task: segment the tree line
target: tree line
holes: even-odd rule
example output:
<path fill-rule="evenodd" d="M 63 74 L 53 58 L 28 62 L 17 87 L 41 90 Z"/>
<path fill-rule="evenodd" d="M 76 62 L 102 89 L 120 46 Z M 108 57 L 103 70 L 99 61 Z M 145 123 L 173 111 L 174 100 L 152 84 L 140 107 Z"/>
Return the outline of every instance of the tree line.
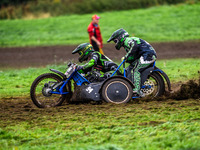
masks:
<path fill-rule="evenodd" d="M 0 3 L 0 19 L 11 19 L 22 18 L 26 16 L 31 14 L 37 17 L 38 16 L 44 13 L 48 13 L 51 16 L 55 16 L 71 14 L 81 14 L 97 12 L 102 12 L 106 11 L 135 9 L 142 8 L 147 8 L 153 6 L 161 5 L 166 4 L 174 4 L 187 2 L 194 3 L 199 0 L 1 0 Z"/>

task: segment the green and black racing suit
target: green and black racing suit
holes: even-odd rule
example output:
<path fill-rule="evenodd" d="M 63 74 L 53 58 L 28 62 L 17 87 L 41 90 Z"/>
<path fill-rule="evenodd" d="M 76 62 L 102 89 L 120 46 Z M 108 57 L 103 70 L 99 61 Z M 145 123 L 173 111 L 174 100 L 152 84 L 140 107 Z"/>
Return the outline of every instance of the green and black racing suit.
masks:
<path fill-rule="evenodd" d="M 87 74 L 89 72 L 93 69 L 95 69 L 104 73 L 108 72 L 112 72 L 116 70 L 118 66 L 117 64 L 116 64 L 106 56 L 100 53 L 101 52 L 94 51 L 96 52 L 92 52 L 91 55 L 89 62 L 88 62 L 84 65 L 78 67 L 78 69 L 77 69 L 79 73 L 83 73 Z M 119 71 L 116 72 L 119 74 Z"/>
<path fill-rule="evenodd" d="M 127 37 L 124 42 L 123 46 L 125 49 L 125 50 L 127 53 L 125 57 L 126 58 L 126 62 L 130 63 L 129 67 L 127 69 L 128 73 L 130 70 L 131 74 L 131 79 L 134 84 L 135 88 L 132 90 L 135 92 L 139 94 L 140 94 L 141 84 L 141 72 L 143 71 L 156 60 L 156 53 L 153 47 L 147 42 L 146 41 L 136 37 Z"/>

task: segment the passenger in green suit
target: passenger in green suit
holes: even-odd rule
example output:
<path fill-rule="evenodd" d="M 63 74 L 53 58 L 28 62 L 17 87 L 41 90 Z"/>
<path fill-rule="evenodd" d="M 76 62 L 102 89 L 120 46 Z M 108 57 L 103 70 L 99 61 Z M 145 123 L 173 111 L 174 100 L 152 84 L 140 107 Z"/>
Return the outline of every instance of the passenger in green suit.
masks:
<path fill-rule="evenodd" d="M 94 51 L 94 50 L 91 44 L 87 43 L 82 43 L 84 44 L 81 44 L 76 48 L 73 50 L 72 54 L 78 53 L 79 55 L 79 62 L 88 61 L 85 65 L 81 65 L 77 67 L 77 71 L 80 73 L 84 73 L 86 74 L 93 69 L 99 70 L 100 71 L 104 73 L 111 71 L 115 71 L 117 69 L 118 65 L 116 64 L 106 56 L 100 53 L 101 52 Z M 106 78 L 105 75 L 104 77 Z"/>
<path fill-rule="evenodd" d="M 129 36 L 128 32 L 121 28 L 115 31 L 108 40 L 107 42 L 114 41 L 115 45 L 116 43 L 115 47 L 118 51 L 122 47 L 124 47 L 126 54 L 124 58 L 130 65 L 129 66 L 127 69 L 132 71 L 132 78 L 131 76 L 132 82 L 133 82 L 135 87 L 133 90 L 133 92 L 137 94 L 138 96 L 143 97 L 144 95 L 141 91 L 141 72 L 145 70 L 148 67 L 153 64 L 156 59 L 156 53 L 153 47 L 147 42 L 137 37 L 129 37 Z"/>

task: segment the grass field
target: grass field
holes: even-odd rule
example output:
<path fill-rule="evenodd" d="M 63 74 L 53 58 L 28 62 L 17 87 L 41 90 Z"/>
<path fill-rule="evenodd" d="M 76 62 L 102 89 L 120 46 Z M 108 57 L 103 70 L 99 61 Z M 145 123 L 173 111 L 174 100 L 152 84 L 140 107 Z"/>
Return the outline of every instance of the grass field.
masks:
<path fill-rule="evenodd" d="M 50 65 L 45 68 L 33 68 L 21 69 L 1 70 L 0 73 L 0 82 L 1 80 L 0 89 L 0 98 L 5 97 L 21 96 L 25 96 L 29 95 L 29 93 L 30 87 L 34 79 L 41 74 L 50 72 L 49 69 L 52 68 L 65 72 L 66 65 Z M 199 67 L 200 65 L 200 59 L 175 59 L 171 60 L 158 60 L 156 64 L 156 66 L 165 71 L 169 77 L 172 83 L 174 83 L 180 81 L 185 82 L 191 79 L 198 79 L 199 75 L 198 73 L 200 69 Z"/>
<path fill-rule="evenodd" d="M 161 150 L 165 149 L 170 150 L 199 150 L 200 144 L 200 121 L 199 117 L 200 99 L 190 99 L 179 101 L 170 99 L 157 101 L 156 100 L 146 101 L 140 100 L 137 102 L 133 100 L 126 104 L 117 105 L 105 103 L 99 105 L 89 104 L 65 104 L 59 107 L 40 109 L 35 107 L 29 97 L 29 90 L 32 82 L 36 77 L 42 73 L 49 72 L 48 68 L 54 68 L 64 72 L 66 65 L 52 65 L 45 68 L 32 68 L 13 70 L 6 69 L 0 71 L 0 133 L 0 150 L 8 150 L 12 149 L 17 150 L 41 150 L 52 149 L 61 150 L 65 149 L 70 150 L 130 150 L 134 149 L 143 150 Z M 158 60 L 156 65 L 166 72 L 173 83 L 178 82 L 185 82 L 190 79 L 198 79 L 198 75 L 200 63 L 200 59 L 174 59 L 170 60 Z"/>
<path fill-rule="evenodd" d="M 199 108 L 200 105 L 199 100 L 192 100 L 178 101 L 172 100 L 162 101 L 142 102 L 136 103 L 132 102 L 127 104 L 117 105 L 108 104 L 94 105 L 90 104 L 66 105 L 60 107 L 54 108 L 39 109 L 32 106 L 28 99 L 24 100 L 20 99 L 0 101 L 1 114 L 0 131 L 0 150 L 20 149 L 39 150 L 53 149 L 60 150 L 66 149 L 71 150 L 131 150 L 135 149 L 140 150 L 161 150 L 165 149 L 170 150 L 199 150 L 200 144 L 200 121 L 199 117 L 200 113 Z"/>
<path fill-rule="evenodd" d="M 108 39 L 115 30 L 119 28 L 123 28 L 128 31 L 131 36 L 134 35 L 146 40 L 150 42 L 167 41 L 177 41 L 196 40 L 200 40 L 200 32 L 199 28 L 200 24 L 200 4 L 190 5 L 182 4 L 172 6 L 162 6 L 154 7 L 147 9 L 143 9 L 123 11 L 118 11 L 99 13 L 101 17 L 100 21 L 100 25 L 104 42 Z M 0 20 L 0 47 L 44 45 L 56 45 L 77 44 L 90 41 L 88 39 L 87 27 L 90 22 L 92 14 L 86 14 L 84 15 L 78 15 L 62 16 L 53 18 L 29 20 Z"/>
<path fill-rule="evenodd" d="M 64 72 L 67 65 L 50 65 L 44 68 L 8 69 L 0 69 L 0 150 L 41 150 L 52 149 L 61 150 L 65 149 L 70 150 L 161 150 L 200 150 L 200 99 L 189 99 L 180 101 L 169 99 L 147 101 L 139 100 L 139 102 L 132 100 L 130 103 L 118 105 L 104 103 L 100 105 L 89 104 L 69 105 L 65 104 L 59 107 L 42 109 L 36 108 L 31 101 L 29 95 L 31 85 L 34 79 L 41 74 L 49 72 L 50 67 Z M 104 41 L 117 29 L 122 27 L 127 30 L 130 34 L 140 37 L 150 42 L 169 41 L 177 41 L 200 40 L 200 4 L 190 5 L 181 4 L 174 6 L 162 6 L 145 9 L 99 13 L 101 17 L 100 24 Z M 88 41 L 88 36 L 86 29 L 92 14 L 78 15 L 62 16 L 54 18 L 27 20 L 0 20 L 0 47 L 51 45 L 79 44 Z M 166 72 L 172 83 L 180 82 L 183 83 L 191 79 L 196 80 L 199 78 L 200 67 L 200 59 L 191 58 L 185 59 L 158 60 L 156 66 Z"/>

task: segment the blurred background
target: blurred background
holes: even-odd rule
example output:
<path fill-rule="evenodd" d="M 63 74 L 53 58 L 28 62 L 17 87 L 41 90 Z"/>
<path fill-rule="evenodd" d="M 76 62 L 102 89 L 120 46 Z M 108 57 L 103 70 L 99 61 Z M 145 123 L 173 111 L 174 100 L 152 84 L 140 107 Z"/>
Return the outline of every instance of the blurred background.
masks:
<path fill-rule="evenodd" d="M 0 19 L 10 19 L 23 18 L 42 17 L 55 16 L 71 14 L 81 14 L 97 12 L 101 12 L 117 10 L 126 10 L 130 9 L 147 8 L 152 6 L 156 6 L 166 4 L 176 4 L 185 2 L 188 3 L 193 4 L 191 3 L 195 3 L 199 0 L 122 0 L 70 0 L 1 0 L 0 3 Z"/>
<path fill-rule="evenodd" d="M 159 59 L 183 58 L 200 57 L 200 46 L 199 42 L 200 36 L 200 4 L 199 0 L 0 0 L 0 68 L 13 67 L 19 67 L 44 66 L 50 64 L 63 64 L 63 62 L 67 62 L 71 59 L 77 60 L 78 56 L 71 54 L 72 50 L 79 44 L 89 42 L 89 38 L 87 30 L 88 25 L 90 24 L 92 15 L 96 14 L 101 17 L 99 23 L 103 40 L 103 50 L 105 54 L 114 61 L 119 61 L 125 53 L 123 49 L 116 52 L 115 48 L 113 43 L 107 44 L 107 40 L 116 29 L 123 28 L 128 32 L 130 36 L 135 36 L 143 39 L 149 42 L 156 49 Z"/>

